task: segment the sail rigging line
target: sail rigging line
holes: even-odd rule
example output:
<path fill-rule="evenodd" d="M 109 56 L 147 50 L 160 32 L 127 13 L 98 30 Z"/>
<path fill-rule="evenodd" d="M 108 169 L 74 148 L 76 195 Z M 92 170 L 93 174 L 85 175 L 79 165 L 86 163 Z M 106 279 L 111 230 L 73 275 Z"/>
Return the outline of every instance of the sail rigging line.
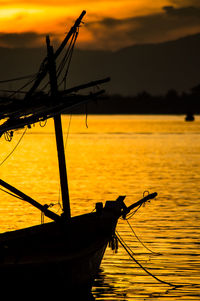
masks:
<path fill-rule="evenodd" d="M 0 92 L 11 93 L 20 93 L 25 94 L 28 92 L 26 91 L 22 91 L 14 90 L 0 89 Z"/>
<path fill-rule="evenodd" d="M 20 138 L 15 146 L 12 150 L 4 159 L 0 164 L 1 167 L 5 161 L 12 155 L 20 143 L 26 132 L 28 127 L 26 127 Z"/>
<path fill-rule="evenodd" d="M 79 28 L 78 28 L 75 34 L 74 43 L 73 41 L 72 47 L 71 49 L 69 58 L 68 63 L 65 74 L 63 78 L 64 85 L 64 89 L 66 89 L 66 82 L 67 76 L 69 72 L 70 65 L 72 60 L 72 56 L 74 51 L 75 44 L 79 33 Z"/>
<path fill-rule="evenodd" d="M 130 249 L 124 241 L 122 240 L 116 230 L 116 236 L 119 242 L 128 254 L 133 260 L 136 264 L 140 266 L 140 268 L 141 268 L 150 276 L 159 282 L 165 284 L 169 285 L 169 286 L 177 288 L 180 287 L 185 286 L 183 285 L 176 285 L 166 281 L 162 280 L 156 276 L 154 275 L 138 261 L 133 255 L 134 254 L 131 249 L 131 252 Z"/>
<path fill-rule="evenodd" d="M 57 85 L 60 86 L 64 83 L 64 89 L 66 89 L 66 79 L 69 71 L 70 65 L 72 58 L 72 57 L 74 50 L 75 44 L 79 33 L 79 29 L 78 27 L 76 31 L 72 36 L 71 41 L 69 45 L 68 49 L 63 59 L 63 65 L 62 69 L 58 75 L 58 77 L 59 77 L 64 69 L 64 66 L 67 64 L 65 73 L 61 82 Z"/>
<path fill-rule="evenodd" d="M 12 196 L 21 200 L 22 200 L 24 199 L 16 195 L 5 190 L 1 188 L 0 189 L 0 190 Z"/>
<path fill-rule="evenodd" d="M 5 83 L 17 81 L 26 79 L 31 78 L 37 74 L 30 74 L 32 75 L 23 76 L 10 79 L 2 80 L 0 80 L 0 84 Z"/>
<path fill-rule="evenodd" d="M 42 63 L 39 71 L 35 81 L 33 85 L 25 96 L 25 100 L 29 98 L 35 91 L 40 84 L 43 79 L 44 79 L 48 72 L 48 65 L 47 63 L 48 59 L 46 56 Z M 61 44 L 55 52 L 54 55 L 54 60 L 56 60 L 57 59 L 64 48 L 73 34 L 77 29 L 78 26 L 79 28 L 81 21 L 82 23 L 82 19 L 86 13 L 86 12 L 84 9 L 81 14 L 75 22 L 68 33 L 65 37 Z"/>
<path fill-rule="evenodd" d="M 71 38 L 71 40 L 68 47 L 67 48 L 66 52 L 57 69 L 57 76 L 59 77 L 64 68 L 65 65 L 69 57 L 70 52 L 71 50 L 75 35 L 75 33 L 74 33 Z"/>
<path fill-rule="evenodd" d="M 59 77 L 63 71 L 66 64 L 69 59 L 67 70 L 69 70 L 69 66 L 71 61 L 73 50 L 76 40 L 75 38 L 76 32 L 72 35 L 72 37 L 70 43 L 67 49 L 66 53 L 60 63 L 60 64 L 57 69 L 57 78 L 59 78 Z M 43 86 L 41 89 L 41 90 L 45 90 L 48 86 L 50 84 L 49 79 Z M 67 76 L 68 72 L 67 73 L 63 78 L 62 80 L 58 85 L 58 87 L 61 86 L 64 81 L 66 76 Z M 50 94 L 50 90 L 49 89 L 48 94 Z"/>
<path fill-rule="evenodd" d="M 72 112 L 70 115 L 70 119 L 69 120 L 67 132 L 65 141 L 64 148 L 66 150 L 68 140 L 69 134 L 71 124 L 72 116 Z"/>
<path fill-rule="evenodd" d="M 15 91 L 14 90 L 12 94 L 8 96 L 8 98 L 12 98 L 14 96 L 18 93 L 21 93 L 23 89 L 27 87 L 29 85 L 34 81 L 35 81 L 35 78 L 37 77 L 33 77 L 32 79 L 25 84 Z"/>

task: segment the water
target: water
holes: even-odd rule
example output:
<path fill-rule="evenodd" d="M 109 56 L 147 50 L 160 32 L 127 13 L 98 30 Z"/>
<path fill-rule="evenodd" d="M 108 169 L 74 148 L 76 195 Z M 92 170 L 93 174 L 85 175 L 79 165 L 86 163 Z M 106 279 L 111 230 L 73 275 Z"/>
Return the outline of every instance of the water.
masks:
<path fill-rule="evenodd" d="M 88 128 L 86 128 L 84 116 L 64 116 L 63 120 L 65 136 L 65 145 L 67 153 L 67 162 L 72 215 L 80 214 L 93 211 L 96 202 L 116 199 L 120 195 L 126 195 L 127 206 L 140 199 L 145 191 L 158 192 L 158 197 L 139 210 L 129 221 L 135 232 L 142 242 L 151 250 L 161 255 L 151 254 L 137 239 L 126 221 L 120 220 L 117 229 L 118 233 L 132 250 L 136 259 L 155 276 L 162 280 L 175 284 L 188 284 L 179 288 L 174 288 L 159 282 L 144 272 L 128 255 L 121 245 L 115 255 L 108 247 L 101 268 L 92 293 L 95 300 L 188 300 L 200 300 L 200 229 L 199 225 L 200 207 L 200 117 L 196 118 L 195 122 L 184 122 L 184 116 L 88 116 Z M 58 212 L 60 196 L 55 140 L 53 136 L 53 121 L 49 121 L 43 129 L 38 125 L 28 131 L 15 151 L 4 163 L 0 168 L 0 177 L 18 188 L 43 204 L 55 203 L 53 210 Z M 0 191 L 0 232 L 22 228 L 40 223 L 41 217 L 39 212 L 28 204 L 7 195 Z M 8 143 L 2 137 L 0 142 L 1 148 L 0 163 L 13 148 L 22 135 L 22 131 L 15 134 L 12 142 Z M 69 123 L 70 130 L 68 135 Z"/>

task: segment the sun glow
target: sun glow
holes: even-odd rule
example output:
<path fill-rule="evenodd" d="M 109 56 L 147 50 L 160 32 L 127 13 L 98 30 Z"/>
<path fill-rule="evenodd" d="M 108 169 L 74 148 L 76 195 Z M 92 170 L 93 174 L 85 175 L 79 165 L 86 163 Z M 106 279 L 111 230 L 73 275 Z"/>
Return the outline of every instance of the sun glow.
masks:
<path fill-rule="evenodd" d="M 65 2 L 60 0 L 56 1 L 48 1 L 43 0 L 39 1 L 32 1 L 28 2 L 19 1 L 15 1 L 12 6 L 7 0 L 8 5 L 0 5 L 1 8 L 0 23 L 1 32 L 26 32 L 31 30 L 37 32 L 44 32 L 49 31 L 60 32 L 61 26 L 68 19 L 76 19 L 83 9 L 87 9 L 87 21 L 110 17 L 120 19 L 143 14 L 147 14 L 153 10 L 157 11 L 162 8 L 157 4 L 144 5 L 147 0 L 136 1 L 125 0 L 123 1 L 119 0 L 113 1 L 114 0 L 106 1 L 105 0 L 94 2 L 89 0 L 83 1 L 78 1 L 75 3 L 72 1 Z"/>
<path fill-rule="evenodd" d="M 81 29 L 81 34 L 79 39 L 81 47 L 100 49 L 107 47 L 113 50 L 118 48 L 139 43 L 159 42 L 163 40 L 167 40 L 184 36 L 189 33 L 198 33 L 200 29 L 199 17 L 200 13 L 200 4 L 196 4 L 195 0 L 190 1 L 194 3 L 194 7 L 188 6 L 189 0 L 183 0 L 183 4 L 170 0 L 157 0 L 153 1 L 143 0 L 96 0 L 98 1 L 88 0 L 67 1 L 61 0 L 31 0 L 27 2 L 24 0 L 5 0 L 4 3 L 0 3 L 1 12 L 0 17 L 0 35 L 7 34 L 33 33 L 45 35 L 53 34 L 58 41 L 66 33 L 83 10 L 87 10 L 87 14 L 82 21 L 86 24 Z M 6 40 L 0 41 L 0 45 L 4 45 L 8 47 L 14 47 L 10 39 L 6 45 Z"/>
<path fill-rule="evenodd" d="M 28 15 L 36 14 L 40 13 L 42 10 L 38 8 L 22 8 L 16 7 L 18 8 L 9 8 L 1 9 L 1 12 L 0 19 L 9 18 L 15 18 L 17 16 L 21 14 L 30 14 Z"/>
<path fill-rule="evenodd" d="M 61 25 L 63 30 L 64 30 L 62 23 L 64 23 L 69 15 L 73 15 L 72 11 L 60 8 L 61 7 L 37 7 L 33 8 L 29 7 L 25 7 L 21 8 L 20 7 L 16 8 L 5 8 L 1 10 L 0 23 L 1 32 L 12 33 L 33 31 L 39 33 L 46 33 L 50 31 L 56 32 L 56 31 L 60 32 Z"/>

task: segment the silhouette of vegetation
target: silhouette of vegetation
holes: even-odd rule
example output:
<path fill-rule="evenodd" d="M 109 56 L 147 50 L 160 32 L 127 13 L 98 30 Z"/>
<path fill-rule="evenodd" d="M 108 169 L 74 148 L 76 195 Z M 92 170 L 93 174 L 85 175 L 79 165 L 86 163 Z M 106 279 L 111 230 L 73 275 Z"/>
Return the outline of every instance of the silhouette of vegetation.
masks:
<path fill-rule="evenodd" d="M 200 114 L 200 85 L 191 88 L 189 92 L 185 92 L 179 93 L 175 90 L 171 89 L 164 95 L 152 95 L 145 91 L 143 91 L 134 96 L 110 95 L 104 95 L 99 98 L 94 102 L 87 104 L 87 107 L 83 106 L 74 113 L 84 113 L 86 112 L 90 114 L 185 114 Z"/>
<path fill-rule="evenodd" d="M 188 92 L 179 93 L 174 89 L 168 90 L 166 94 L 162 95 L 152 95 L 146 91 L 142 91 L 136 95 L 130 96 L 125 96 L 118 94 L 103 94 L 95 100 L 94 99 L 89 103 L 76 108 L 73 112 L 75 114 L 86 114 L 84 113 L 93 114 L 166 114 L 195 115 L 200 114 L 200 84 L 190 89 Z M 5 92 L 1 93 L 0 108 L 1 106 L 1 100 L 4 101 L 9 97 Z M 42 98 L 42 92 L 38 92 L 38 96 Z M 19 97 L 20 100 L 20 94 Z"/>

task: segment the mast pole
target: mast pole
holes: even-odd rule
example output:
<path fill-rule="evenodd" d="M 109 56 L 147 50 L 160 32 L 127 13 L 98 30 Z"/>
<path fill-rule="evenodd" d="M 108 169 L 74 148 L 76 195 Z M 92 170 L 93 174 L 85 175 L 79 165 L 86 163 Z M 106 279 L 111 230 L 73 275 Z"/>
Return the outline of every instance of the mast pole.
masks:
<path fill-rule="evenodd" d="M 56 60 L 73 34 L 77 29 L 79 27 L 86 12 L 84 9 L 81 14 L 75 22 L 68 33 L 63 41 L 57 50 L 55 51 L 54 58 Z M 43 68 L 40 71 L 33 85 L 30 89 L 25 96 L 25 100 L 29 99 L 29 98 L 35 91 L 48 72 L 48 68 L 46 64 L 46 57 L 43 62 L 44 64 Z"/>
<path fill-rule="evenodd" d="M 61 118 L 61 114 L 59 114 L 54 117 L 54 123 L 56 140 L 59 166 L 60 180 L 62 198 L 62 202 L 63 206 L 64 216 L 68 219 L 71 217 L 70 208 L 69 192 L 68 187 L 67 173 L 66 166 L 64 147 L 63 138 L 62 125 Z M 58 98 L 58 89 L 57 85 L 56 68 L 53 48 L 50 44 L 50 39 L 48 35 L 46 38 L 48 62 L 49 75 L 50 81 L 51 91 L 52 101 L 56 101 L 57 96 Z"/>

